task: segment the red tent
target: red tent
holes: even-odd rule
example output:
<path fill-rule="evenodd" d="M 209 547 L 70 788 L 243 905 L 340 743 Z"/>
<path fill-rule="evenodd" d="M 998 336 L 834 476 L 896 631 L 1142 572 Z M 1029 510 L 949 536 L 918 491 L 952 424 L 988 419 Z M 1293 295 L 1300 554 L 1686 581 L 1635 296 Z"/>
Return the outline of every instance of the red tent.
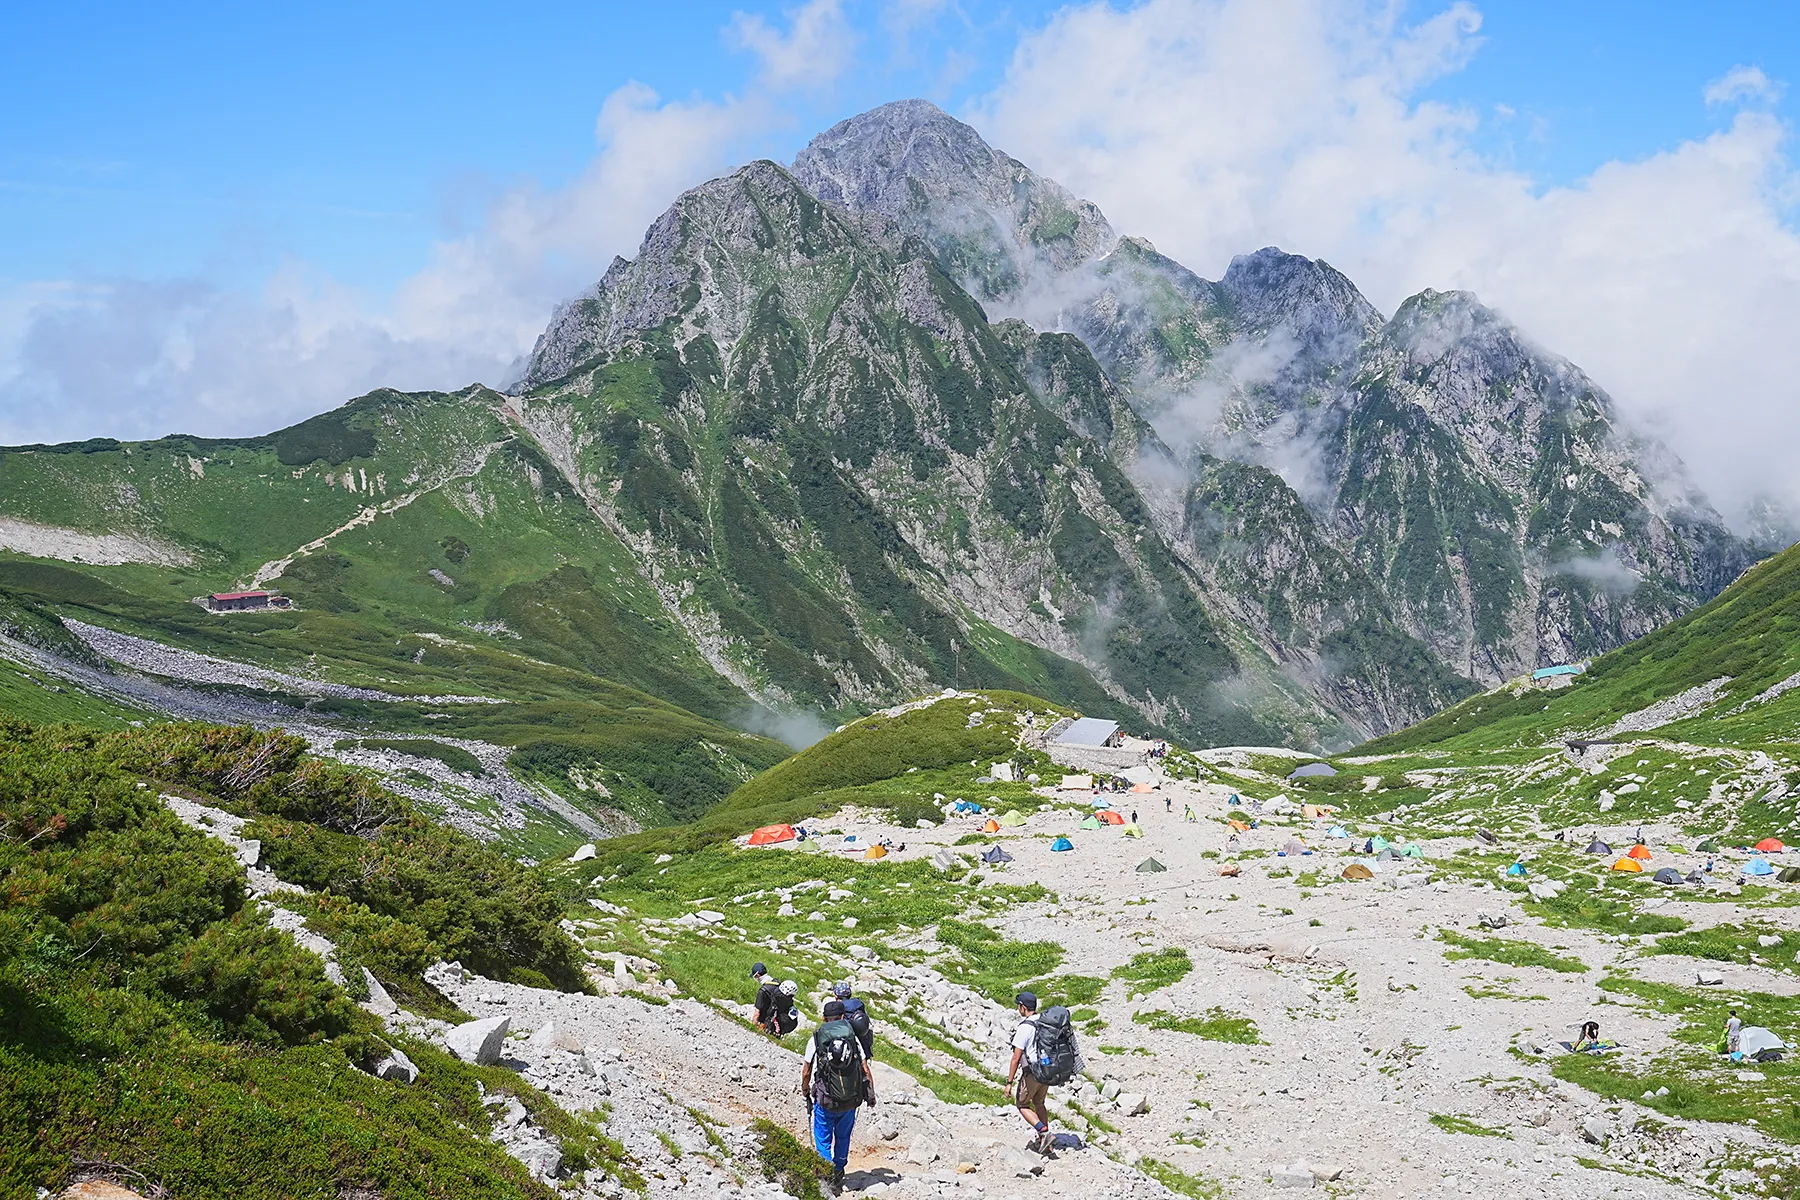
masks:
<path fill-rule="evenodd" d="M 1778 839 L 1772 837 L 1764 839 L 1756 844 L 1755 849 L 1761 852 L 1782 852 L 1785 848 L 1784 844 Z"/>
<path fill-rule="evenodd" d="M 1641 844 L 1636 844 L 1627 853 L 1631 858 L 1646 862 L 1652 858 L 1652 854 L 1647 847 Z"/>
<path fill-rule="evenodd" d="M 756 829 L 750 836 L 749 845 L 754 846 L 768 845 L 796 839 L 796 833 L 792 826 L 783 824 L 767 826 Z"/>
<path fill-rule="evenodd" d="M 1109 809 L 1096 814 L 1103 823 L 1111 825 L 1124 825 L 1126 822 L 1124 817 L 1116 811 Z"/>

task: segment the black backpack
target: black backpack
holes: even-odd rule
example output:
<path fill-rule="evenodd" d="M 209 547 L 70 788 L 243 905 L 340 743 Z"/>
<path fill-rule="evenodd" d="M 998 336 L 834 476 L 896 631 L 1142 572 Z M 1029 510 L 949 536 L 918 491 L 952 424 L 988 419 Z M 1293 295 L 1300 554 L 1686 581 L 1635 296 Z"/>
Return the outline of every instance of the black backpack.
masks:
<path fill-rule="evenodd" d="M 1062 1006 L 1049 1006 L 1033 1022 L 1035 1029 L 1032 1056 L 1026 1066 L 1034 1078 L 1043 1084 L 1060 1085 L 1070 1081 L 1080 1071 L 1080 1059 L 1069 1010 Z"/>
<path fill-rule="evenodd" d="M 844 1019 L 851 1027 L 863 1049 L 865 1056 L 872 1057 L 873 1043 L 872 1023 L 867 1011 L 860 1001 L 846 1002 L 846 1011 Z"/>
<path fill-rule="evenodd" d="M 821 1025 L 813 1035 L 815 1050 L 813 1066 L 813 1077 L 816 1096 L 826 1109 L 834 1111 L 848 1110 L 862 1103 L 864 1096 L 863 1054 L 854 1030 L 846 1020 L 834 1020 Z"/>

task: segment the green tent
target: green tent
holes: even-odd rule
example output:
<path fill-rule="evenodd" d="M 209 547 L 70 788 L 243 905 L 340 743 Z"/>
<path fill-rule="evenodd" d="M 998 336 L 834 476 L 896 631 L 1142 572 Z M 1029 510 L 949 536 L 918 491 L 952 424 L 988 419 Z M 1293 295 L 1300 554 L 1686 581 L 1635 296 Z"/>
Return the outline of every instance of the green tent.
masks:
<path fill-rule="evenodd" d="M 1090 815 L 1082 820 L 1078 827 L 1085 830 L 1097 830 L 1101 828 L 1101 822 L 1096 818 Z"/>
<path fill-rule="evenodd" d="M 1167 868 L 1153 857 L 1145 860 L 1136 867 L 1136 873 L 1161 873 L 1166 872 Z"/>
<path fill-rule="evenodd" d="M 1415 842 L 1409 842 L 1401 850 L 1401 854 L 1406 857 L 1418 858 L 1422 859 L 1426 857 L 1422 848 Z"/>
<path fill-rule="evenodd" d="M 1141 838 L 1144 836 L 1144 832 L 1140 826 L 1134 823 L 1128 823 L 1122 827 L 1121 831 L 1124 836 L 1130 837 Z"/>
<path fill-rule="evenodd" d="M 1374 853 L 1378 853 L 1390 847 L 1391 843 L 1381 835 L 1377 834 L 1370 838 L 1369 852 Z"/>
<path fill-rule="evenodd" d="M 1027 818 L 1021 813 L 1015 810 L 1002 815 L 996 820 L 999 825 L 1012 827 L 1021 826 L 1027 824 Z"/>
<path fill-rule="evenodd" d="M 1792 866 L 1782 868 L 1777 875 L 1778 882 L 1800 882 L 1800 867 Z"/>
<path fill-rule="evenodd" d="M 1719 850 L 1716 843 L 1713 839 L 1709 838 L 1703 840 L 1695 846 L 1696 852 L 1709 853 L 1715 853 Z"/>

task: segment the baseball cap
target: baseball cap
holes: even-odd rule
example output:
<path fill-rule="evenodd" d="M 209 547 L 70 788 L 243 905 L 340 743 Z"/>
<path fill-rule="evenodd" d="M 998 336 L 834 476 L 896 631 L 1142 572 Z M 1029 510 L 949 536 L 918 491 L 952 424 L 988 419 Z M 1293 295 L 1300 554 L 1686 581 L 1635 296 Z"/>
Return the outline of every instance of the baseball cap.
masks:
<path fill-rule="evenodd" d="M 768 974 L 765 964 L 761 962 L 756 962 L 750 972 L 753 977 L 761 977 Z"/>
<path fill-rule="evenodd" d="M 1024 1007 L 1030 1011 L 1036 1011 L 1038 1004 L 1038 999 L 1035 994 L 1029 991 L 1023 991 L 1018 993 L 1015 999 L 1016 1004 Z"/>
<path fill-rule="evenodd" d="M 833 1000 L 826 1003 L 823 1008 L 823 1017 L 828 1020 L 843 1017 L 845 1013 L 845 1008 L 842 1002 L 837 1000 Z"/>

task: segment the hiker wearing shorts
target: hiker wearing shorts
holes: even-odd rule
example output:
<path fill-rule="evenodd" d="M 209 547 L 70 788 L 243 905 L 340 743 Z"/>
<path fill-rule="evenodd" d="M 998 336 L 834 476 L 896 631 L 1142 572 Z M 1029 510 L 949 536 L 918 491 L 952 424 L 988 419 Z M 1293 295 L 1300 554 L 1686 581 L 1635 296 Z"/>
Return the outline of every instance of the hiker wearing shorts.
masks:
<path fill-rule="evenodd" d="M 845 1004 L 835 999 L 824 1004 L 821 1024 L 808 1042 L 801 1077 L 801 1090 L 810 1103 L 815 1150 L 832 1168 L 829 1193 L 836 1196 L 842 1187 L 858 1105 L 876 1103 L 872 1073 L 855 1032 L 845 1018 Z"/>
<path fill-rule="evenodd" d="M 1012 1040 L 1013 1050 L 1005 1092 L 1013 1101 L 1021 1117 L 1037 1133 L 1030 1147 L 1041 1154 L 1050 1155 L 1054 1144 L 1054 1135 L 1050 1132 L 1047 1102 L 1049 1085 L 1038 1080 L 1025 1065 L 1034 1056 L 1037 1027 L 1035 1019 L 1038 1002 L 1034 993 L 1027 991 L 1016 995 L 1016 1004 L 1020 1019 Z"/>
<path fill-rule="evenodd" d="M 1725 1027 L 1725 1045 L 1727 1054 L 1739 1053 L 1741 1034 L 1743 1023 L 1736 1010 L 1731 1008 Z"/>

